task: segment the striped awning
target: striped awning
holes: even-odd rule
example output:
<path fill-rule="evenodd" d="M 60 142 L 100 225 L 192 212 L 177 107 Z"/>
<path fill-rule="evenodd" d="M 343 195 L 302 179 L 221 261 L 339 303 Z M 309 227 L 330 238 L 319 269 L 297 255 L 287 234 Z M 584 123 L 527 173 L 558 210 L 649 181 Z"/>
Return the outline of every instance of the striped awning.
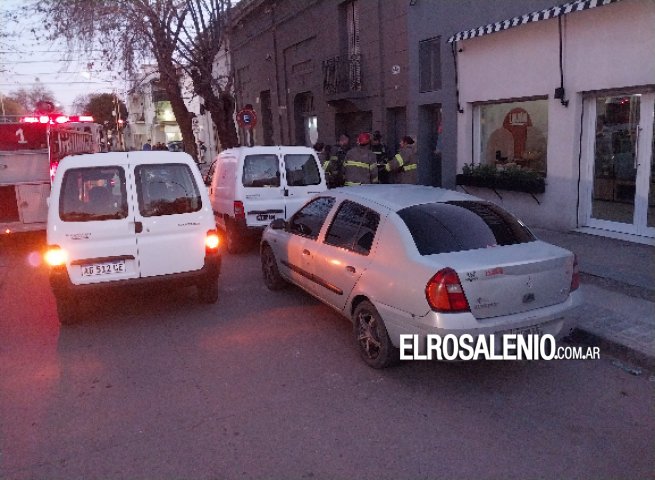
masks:
<path fill-rule="evenodd" d="M 515 17 L 502 21 L 492 23 L 469 30 L 459 32 L 449 38 L 447 43 L 451 43 L 505 30 L 525 24 L 557 17 L 568 14 L 618 2 L 619 0 L 576 0 L 546 9 Z"/>

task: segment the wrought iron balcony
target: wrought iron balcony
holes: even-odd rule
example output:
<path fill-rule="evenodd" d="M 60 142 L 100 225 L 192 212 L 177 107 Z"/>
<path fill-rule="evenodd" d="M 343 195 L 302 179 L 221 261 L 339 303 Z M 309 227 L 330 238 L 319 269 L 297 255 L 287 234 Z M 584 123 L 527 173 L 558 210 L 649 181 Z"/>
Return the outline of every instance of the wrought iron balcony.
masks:
<path fill-rule="evenodd" d="M 323 77 L 323 87 L 325 95 L 335 95 L 352 92 L 362 92 L 361 65 L 361 54 L 351 54 L 347 55 L 337 56 L 326 59 L 322 61 Z"/>

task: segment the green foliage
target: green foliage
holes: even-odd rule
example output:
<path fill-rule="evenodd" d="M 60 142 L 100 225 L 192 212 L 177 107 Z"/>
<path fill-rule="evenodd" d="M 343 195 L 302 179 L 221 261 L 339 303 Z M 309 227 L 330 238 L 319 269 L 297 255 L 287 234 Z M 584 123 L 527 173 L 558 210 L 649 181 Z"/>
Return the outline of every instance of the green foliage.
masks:
<path fill-rule="evenodd" d="M 85 106 L 83 113 L 92 115 L 97 123 L 109 126 L 111 128 L 115 128 L 117 119 L 115 115 L 116 111 L 116 98 L 115 94 L 105 93 L 95 94 L 90 95 L 88 101 Z M 120 119 L 127 120 L 127 110 L 124 102 L 118 100 L 118 104 L 120 109 Z"/>
<path fill-rule="evenodd" d="M 536 171 L 523 169 L 516 166 L 507 167 L 502 170 L 498 170 L 494 164 L 464 164 L 461 175 L 457 175 L 456 184 L 463 185 L 517 191 L 532 193 L 544 193 L 545 189 L 545 180 L 542 174 Z"/>

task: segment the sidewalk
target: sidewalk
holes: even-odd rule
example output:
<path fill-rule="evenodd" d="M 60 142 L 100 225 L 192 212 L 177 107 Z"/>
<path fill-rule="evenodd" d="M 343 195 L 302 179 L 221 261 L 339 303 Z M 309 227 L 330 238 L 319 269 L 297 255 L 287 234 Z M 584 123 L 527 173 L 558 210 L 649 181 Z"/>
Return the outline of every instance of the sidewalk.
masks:
<path fill-rule="evenodd" d="M 578 322 L 574 337 L 582 342 L 600 346 L 602 352 L 617 356 L 650 369 L 655 369 L 655 247 L 576 232 L 563 232 L 534 228 L 533 232 L 542 240 L 567 248 L 577 254 L 581 276 L 581 289 L 584 295 L 584 304 L 574 314 Z"/>

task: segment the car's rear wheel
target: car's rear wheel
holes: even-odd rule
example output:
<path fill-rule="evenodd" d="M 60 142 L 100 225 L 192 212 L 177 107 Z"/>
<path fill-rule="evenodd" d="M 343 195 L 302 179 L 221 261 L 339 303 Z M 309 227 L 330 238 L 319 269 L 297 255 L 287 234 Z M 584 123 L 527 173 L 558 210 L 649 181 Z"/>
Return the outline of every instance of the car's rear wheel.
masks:
<path fill-rule="evenodd" d="M 284 288 L 287 282 L 280 276 L 275 255 L 271 247 L 265 244 L 261 252 L 261 261 L 263 278 L 265 284 L 269 290 L 278 290 Z"/>
<path fill-rule="evenodd" d="M 197 285 L 198 296 L 201 303 L 209 304 L 213 304 L 217 302 L 219 294 L 218 277 L 214 278 L 208 279 Z"/>
<path fill-rule="evenodd" d="M 80 321 L 80 311 L 79 298 L 74 294 L 69 292 L 67 293 L 60 293 L 55 296 L 58 316 L 61 325 L 71 325 Z"/>
<path fill-rule="evenodd" d="M 399 349 L 393 346 L 383 321 L 376 309 L 369 301 L 362 301 L 356 308 L 353 315 L 354 335 L 361 358 L 371 367 L 379 369 L 387 367 L 396 364 L 399 360 Z"/>

